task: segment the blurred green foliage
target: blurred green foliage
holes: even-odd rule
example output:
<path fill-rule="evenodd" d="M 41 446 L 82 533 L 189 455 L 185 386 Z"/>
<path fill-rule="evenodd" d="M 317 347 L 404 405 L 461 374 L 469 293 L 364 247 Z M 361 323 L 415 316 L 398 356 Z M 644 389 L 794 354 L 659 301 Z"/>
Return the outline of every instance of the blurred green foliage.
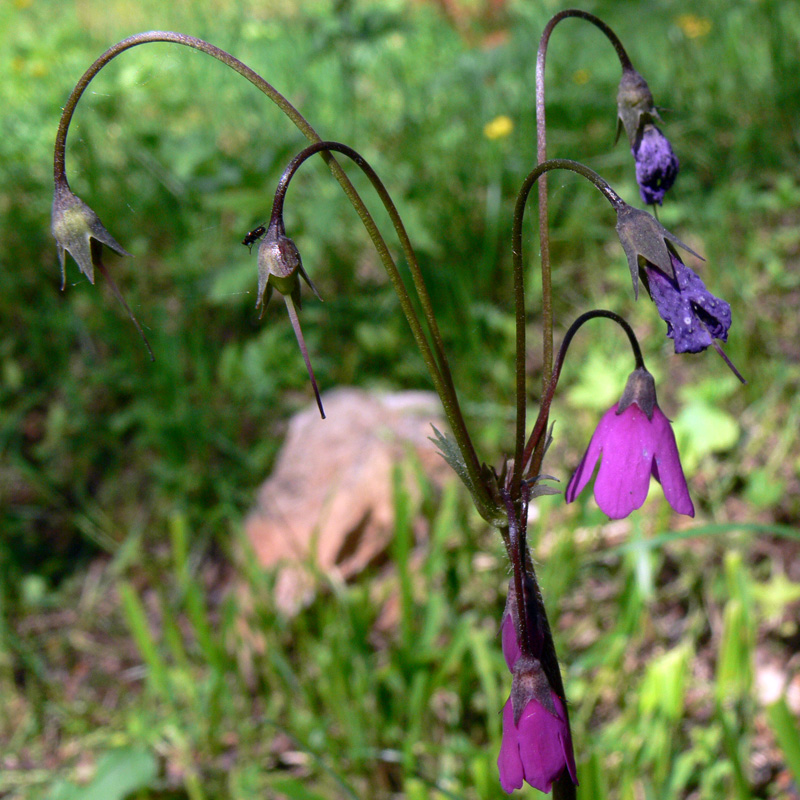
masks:
<path fill-rule="evenodd" d="M 495 637 L 504 586 L 499 547 L 454 492 L 411 509 L 400 491 L 395 555 L 401 609 L 398 630 L 377 647 L 371 638 L 378 610 L 366 580 L 332 594 L 292 621 L 273 608 L 270 583 L 240 551 L 239 525 L 273 460 L 290 413 L 312 399 L 291 329 L 277 303 L 260 322 L 255 311 L 256 259 L 238 241 L 268 216 L 277 175 L 306 140 L 254 88 L 217 62 L 175 45 L 144 46 L 125 53 L 95 79 L 77 109 L 66 151 L 71 185 L 134 257 L 107 262 L 154 345 L 154 364 L 101 279 L 91 288 L 70 260 L 63 294 L 49 224 L 52 146 L 61 107 L 81 72 L 111 43 L 141 29 L 174 29 L 202 36 L 248 63 L 294 102 L 323 136 L 352 144 L 372 163 L 393 195 L 420 256 L 466 407 L 484 458 L 495 464 L 510 445 L 513 342 L 510 290 L 510 220 L 517 187 L 535 162 L 534 53 L 543 24 L 565 3 L 531 0 L 492 4 L 354 0 L 189 2 L 13 0 L 0 5 L 0 101 L 5 112 L 0 140 L 0 654 L 0 795 L 16 799 L 76 797 L 82 752 L 97 760 L 84 796 L 118 769 L 141 798 L 288 797 L 497 797 L 495 758 L 507 676 Z M 566 515 L 555 499 L 541 502 L 542 581 L 559 633 L 579 745 L 583 798 L 778 796 L 778 781 L 757 774 L 746 756 L 761 730 L 750 669 L 758 640 L 796 649 L 797 633 L 777 620 L 799 602 L 778 567 L 752 554 L 757 535 L 738 525 L 758 512 L 764 539 L 800 518 L 798 302 L 800 295 L 800 84 L 796 79 L 800 6 L 778 0 L 703 3 L 702 11 L 673 0 L 638 4 L 597 0 L 584 6 L 613 25 L 651 86 L 683 168 L 659 218 L 708 259 L 697 267 L 714 293 L 732 302 L 735 324 L 726 350 L 750 383 L 740 389 L 713 354 L 677 359 L 648 300 L 635 304 L 610 213 L 576 176 L 550 179 L 557 329 L 591 306 L 608 307 L 631 318 L 659 384 L 660 404 L 675 421 L 701 518 L 729 525 L 691 547 L 668 535 L 669 517 L 655 505 L 628 531 L 632 549 L 615 553 L 578 534 L 606 521 L 586 497 Z M 321 386 L 429 387 L 427 376 L 361 224 L 320 160 L 292 182 L 285 222 L 326 302 L 303 305 L 304 329 Z M 568 19 L 554 33 L 547 65 L 549 155 L 583 160 L 638 205 L 630 155 L 623 143 L 613 146 L 618 65 L 605 39 L 583 23 Z M 579 336 L 565 371 L 548 469 L 563 480 L 628 367 L 623 337 Z M 532 392 L 537 392 L 538 267 L 533 207 L 526 222 Z M 200 567 L 221 561 L 232 564 L 249 597 L 215 596 Z M 409 568 L 409 518 L 424 515 L 434 531 L 422 576 Z M 77 604 L 100 639 L 36 625 Z M 797 743 L 783 707 L 773 706 L 768 719 L 797 776 Z M 713 642 L 710 702 L 696 700 L 691 663 Z M 88 696 L 71 697 L 67 685 L 88 660 L 109 661 Z M 350 172 L 390 240 L 388 223 L 359 173 Z M 657 615 L 668 599 L 684 612 L 670 629 Z M 505 136 L 489 138 L 484 127 L 502 115 L 513 123 Z M 288 762 L 269 749 L 277 735 L 290 743 Z M 757 610 L 776 622 L 764 635 Z"/>

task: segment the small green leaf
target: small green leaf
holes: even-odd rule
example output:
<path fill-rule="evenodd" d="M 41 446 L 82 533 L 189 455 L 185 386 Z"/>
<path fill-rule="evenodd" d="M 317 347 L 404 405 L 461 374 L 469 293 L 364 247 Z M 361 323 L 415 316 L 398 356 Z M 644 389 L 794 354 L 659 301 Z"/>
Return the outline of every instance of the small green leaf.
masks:
<path fill-rule="evenodd" d="M 772 470 L 764 468 L 758 468 L 749 473 L 747 487 L 745 493 L 746 499 L 755 506 L 762 508 L 769 508 L 778 503 L 786 490 L 786 482 L 777 478 Z"/>
<path fill-rule="evenodd" d="M 735 696 L 744 696 L 750 689 L 752 682 L 754 643 L 754 637 L 748 614 L 744 604 L 740 598 L 731 598 L 726 605 L 723 616 L 723 628 L 718 659 L 716 692 L 721 703 Z"/>
<path fill-rule="evenodd" d="M 573 407 L 598 411 L 605 411 L 619 399 L 631 369 L 631 360 L 629 351 L 619 352 L 610 355 L 593 350 L 588 356 L 585 364 L 575 385 L 570 388 L 567 394 L 568 400 Z"/>
<path fill-rule="evenodd" d="M 274 782 L 271 786 L 277 794 L 286 796 L 290 800 L 326 800 L 326 796 L 307 788 L 306 782 L 302 780 L 294 778 L 284 778 Z"/>
<path fill-rule="evenodd" d="M 471 480 L 465 463 L 460 450 L 455 442 L 449 439 L 434 426 L 432 426 L 436 438 L 430 437 L 428 439 L 434 443 L 445 460 L 456 473 L 473 495 L 475 487 L 474 487 Z"/>
<path fill-rule="evenodd" d="M 158 766 L 155 756 L 148 751 L 139 748 L 129 747 L 114 750 L 107 753 L 100 759 L 94 778 L 88 785 L 80 787 L 68 782 L 62 782 L 53 787 L 47 800 L 124 800 L 136 791 L 150 787 L 157 778 Z"/>
<path fill-rule="evenodd" d="M 731 449 L 737 443 L 740 433 L 739 425 L 733 416 L 713 405 L 700 401 L 695 401 L 685 406 L 674 421 L 673 426 L 684 466 L 690 472 L 694 469 L 701 458 L 708 454 Z"/>

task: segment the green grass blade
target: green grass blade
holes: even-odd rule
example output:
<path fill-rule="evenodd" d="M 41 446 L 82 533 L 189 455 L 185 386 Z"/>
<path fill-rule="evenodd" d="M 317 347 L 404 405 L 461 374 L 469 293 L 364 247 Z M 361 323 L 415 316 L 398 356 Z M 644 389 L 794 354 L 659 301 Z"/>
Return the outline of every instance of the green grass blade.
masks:
<path fill-rule="evenodd" d="M 157 644 L 151 632 L 144 607 L 134 588 L 127 582 L 122 582 L 119 589 L 122 602 L 122 608 L 123 614 L 141 655 L 148 669 L 148 683 L 155 693 L 164 700 L 168 700 L 170 695 L 169 691 L 166 665 L 159 653 Z"/>
<path fill-rule="evenodd" d="M 791 772 L 796 783 L 800 786 L 800 731 L 795 717 L 788 707 L 785 700 L 782 696 L 779 700 L 767 707 L 767 715 L 770 726 L 784 754 L 787 766 Z"/>

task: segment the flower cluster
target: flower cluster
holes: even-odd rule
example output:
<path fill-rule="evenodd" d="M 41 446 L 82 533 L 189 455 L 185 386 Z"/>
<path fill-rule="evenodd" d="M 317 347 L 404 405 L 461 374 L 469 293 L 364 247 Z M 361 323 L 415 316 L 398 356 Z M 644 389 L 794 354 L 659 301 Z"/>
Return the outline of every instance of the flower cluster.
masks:
<path fill-rule="evenodd" d="M 540 223 L 544 392 L 537 420 L 527 442 L 526 325 L 522 228 L 525 205 L 533 184 L 551 169 L 569 169 L 593 183 L 618 214 L 616 229 L 625 254 L 637 299 L 640 280 L 664 320 L 676 353 L 697 353 L 713 346 L 739 376 L 717 343 L 727 341 L 732 318 L 729 304 L 711 294 L 700 277 L 679 258 L 678 248 L 700 258 L 648 212 L 631 207 L 596 173 L 578 162 L 546 158 L 544 68 L 546 44 L 556 23 L 569 16 L 586 19 L 605 33 L 616 49 L 623 72 L 617 96 L 618 135 L 624 129 L 630 145 L 641 200 L 648 205 L 661 205 L 679 172 L 679 161 L 657 123 L 662 122 L 647 82 L 634 68 L 614 32 L 593 14 L 568 8 L 554 16 L 543 33 L 537 60 L 537 164 L 523 183 L 515 209 L 511 247 L 516 311 L 516 384 L 517 422 L 513 458 L 494 471 L 479 459 L 469 434 L 420 265 L 394 202 L 376 172 L 359 153 L 341 142 L 323 140 L 286 98 L 230 54 L 194 37 L 158 31 L 134 35 L 107 50 L 83 75 L 64 106 L 54 153 L 55 187 L 51 226 L 64 279 L 67 252 L 92 284 L 100 271 L 144 338 L 142 330 L 102 261 L 104 247 L 124 256 L 128 254 L 104 227 L 96 213 L 69 189 L 65 153 L 68 127 L 79 98 L 97 71 L 124 50 L 148 42 L 171 42 L 194 48 L 216 58 L 259 87 L 313 141 L 290 162 L 279 181 L 269 222 L 252 229 L 241 243 L 251 248 L 259 240 L 257 306 L 263 312 L 275 291 L 282 295 L 323 419 L 325 414 L 299 320 L 302 280 L 320 298 L 303 265 L 298 248 L 284 230 L 283 207 L 288 185 L 302 163 L 318 154 L 325 159 L 367 229 L 388 274 L 448 417 L 453 440 L 435 430 L 437 445 L 468 488 L 482 517 L 501 532 L 514 573 L 501 626 L 502 650 L 512 677 L 510 695 L 502 710 L 503 730 L 498 762 L 501 787 L 509 794 L 527 783 L 560 799 L 574 798 L 577 775 L 567 703 L 556 652 L 526 539 L 528 501 L 556 490 L 543 483 L 542 464 L 550 441 L 549 412 L 570 340 L 586 321 L 600 317 L 614 320 L 629 336 L 636 364 L 619 401 L 604 414 L 564 494 L 571 504 L 596 475 L 593 492 L 600 509 L 613 519 L 621 519 L 643 505 L 654 477 L 675 513 L 695 515 L 670 422 L 657 404 L 655 386 L 631 326 L 615 313 L 597 308 L 580 316 L 568 330 L 555 362 L 553 340 L 554 321 L 547 227 L 546 188 L 540 195 Z M 343 155 L 360 168 L 378 194 L 400 240 L 410 279 L 408 285 L 370 212 L 333 154 Z M 492 140 L 510 136 L 515 126 L 505 114 L 488 123 L 483 133 Z M 418 308 L 428 325 L 421 325 Z"/>

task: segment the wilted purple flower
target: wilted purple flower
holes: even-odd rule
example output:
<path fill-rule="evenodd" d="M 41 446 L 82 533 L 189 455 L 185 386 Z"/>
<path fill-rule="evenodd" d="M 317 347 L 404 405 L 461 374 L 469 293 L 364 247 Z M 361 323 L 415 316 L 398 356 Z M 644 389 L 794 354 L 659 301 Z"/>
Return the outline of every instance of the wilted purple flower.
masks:
<path fill-rule="evenodd" d="M 679 170 L 679 162 L 673 151 L 669 141 L 654 124 L 646 124 L 631 149 L 635 160 L 635 173 L 642 200 L 647 204 L 662 204 L 665 194 L 673 185 Z"/>
<path fill-rule="evenodd" d="M 563 702 L 551 688 L 537 660 L 522 656 L 515 665 L 511 696 L 503 708 L 503 734 L 498 764 L 501 786 L 508 794 L 522 787 L 523 780 L 543 792 L 549 792 L 553 783 L 566 768 L 573 782 L 577 784 L 576 770 L 569 727 Z"/>
<path fill-rule="evenodd" d="M 600 465 L 594 487 L 594 496 L 600 508 L 612 519 L 621 519 L 642 506 L 647 495 L 651 476 L 661 483 L 667 500 L 676 512 L 694 517 L 694 509 L 680 462 L 675 439 L 669 421 L 657 405 L 652 377 L 643 369 L 637 369 L 631 376 L 621 401 L 606 412 L 596 429 L 584 457 L 569 482 L 565 494 L 566 502 L 572 502 L 588 483 L 601 456 Z"/>
<path fill-rule="evenodd" d="M 731 309 L 728 303 L 712 295 L 706 288 L 702 280 L 670 250 L 670 257 L 675 276 L 674 280 L 649 262 L 643 267 L 648 289 L 661 317 L 667 322 L 667 336 L 673 339 L 676 353 L 690 352 L 697 353 L 711 346 L 714 338 L 726 341 L 731 323 Z"/>

